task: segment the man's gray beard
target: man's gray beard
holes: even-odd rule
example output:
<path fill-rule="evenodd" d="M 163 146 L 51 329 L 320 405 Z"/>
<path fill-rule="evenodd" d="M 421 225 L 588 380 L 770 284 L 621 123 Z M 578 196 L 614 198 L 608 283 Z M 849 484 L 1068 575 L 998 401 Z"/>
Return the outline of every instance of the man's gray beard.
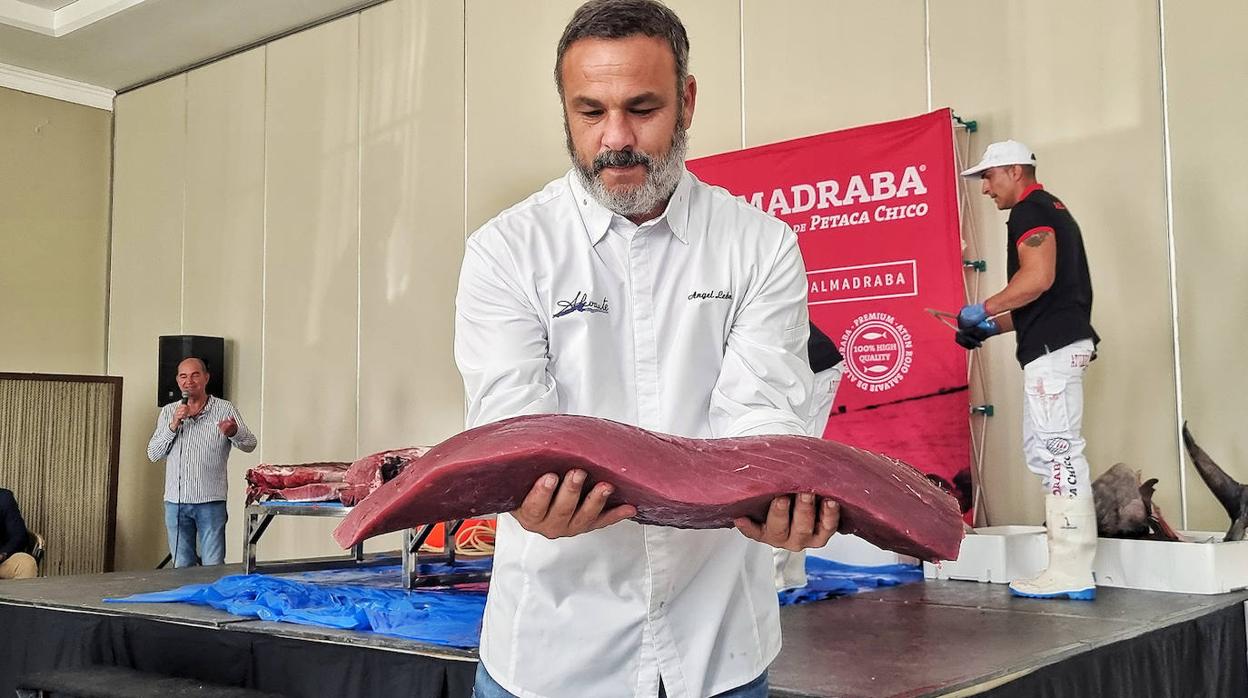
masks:
<path fill-rule="evenodd" d="M 653 211 L 666 202 L 674 192 L 683 173 L 688 137 L 686 128 L 678 122 L 673 134 L 671 147 L 663 158 L 656 160 L 648 154 L 638 150 L 637 155 L 644 156 L 647 161 L 645 179 L 641 185 L 612 191 L 607 188 L 599 174 L 594 172 L 595 164 L 586 165 L 577 158 L 569 133 L 568 148 L 578 179 L 594 199 L 610 211 L 626 217 L 644 214 Z"/>

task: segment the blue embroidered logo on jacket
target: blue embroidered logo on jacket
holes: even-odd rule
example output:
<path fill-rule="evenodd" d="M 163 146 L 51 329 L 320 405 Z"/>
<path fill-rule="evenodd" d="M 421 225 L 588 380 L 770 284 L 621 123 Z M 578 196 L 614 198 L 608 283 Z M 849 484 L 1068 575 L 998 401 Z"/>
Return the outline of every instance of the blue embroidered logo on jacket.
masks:
<path fill-rule="evenodd" d="M 607 297 L 606 299 L 605 295 L 601 302 L 590 301 L 586 292 L 577 292 L 571 301 L 565 300 L 557 301 L 556 305 L 561 309 L 552 316 L 556 318 L 564 316 L 574 312 L 609 313 Z"/>

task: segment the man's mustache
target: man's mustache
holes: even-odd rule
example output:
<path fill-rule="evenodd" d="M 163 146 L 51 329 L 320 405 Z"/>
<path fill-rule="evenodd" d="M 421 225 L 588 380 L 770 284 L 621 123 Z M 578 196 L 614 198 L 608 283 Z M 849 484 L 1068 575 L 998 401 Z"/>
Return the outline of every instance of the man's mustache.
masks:
<path fill-rule="evenodd" d="M 610 150 L 597 154 L 592 163 L 592 172 L 594 176 L 599 175 L 604 168 L 611 167 L 625 168 L 640 165 L 644 166 L 648 172 L 651 168 L 651 158 L 642 152 L 631 150 Z"/>

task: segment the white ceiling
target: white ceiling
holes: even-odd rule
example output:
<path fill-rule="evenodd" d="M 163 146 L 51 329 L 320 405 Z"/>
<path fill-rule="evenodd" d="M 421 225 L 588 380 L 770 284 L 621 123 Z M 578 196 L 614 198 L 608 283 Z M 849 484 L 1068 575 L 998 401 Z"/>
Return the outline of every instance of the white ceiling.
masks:
<path fill-rule="evenodd" d="M 376 4 L 381 0 L 0 0 L 0 64 L 119 91 L 326 19 Z M 59 20 L 72 20 L 79 25 L 56 37 L 50 34 L 71 25 Z M 31 27 L 47 20 L 51 31 Z"/>
<path fill-rule="evenodd" d="M 74 0 L 17 0 L 20 2 L 49 10 L 57 10 L 76 1 Z"/>

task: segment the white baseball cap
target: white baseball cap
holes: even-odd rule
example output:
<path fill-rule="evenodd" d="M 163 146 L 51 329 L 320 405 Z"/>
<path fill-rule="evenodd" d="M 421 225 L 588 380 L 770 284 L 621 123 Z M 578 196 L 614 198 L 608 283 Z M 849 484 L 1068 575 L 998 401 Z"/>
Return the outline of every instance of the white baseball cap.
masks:
<path fill-rule="evenodd" d="M 965 177 L 975 176 L 992 167 L 1012 165 L 1036 165 L 1036 157 L 1032 150 L 1022 143 L 1012 140 L 1006 140 L 988 145 L 979 163 L 961 173 Z"/>

